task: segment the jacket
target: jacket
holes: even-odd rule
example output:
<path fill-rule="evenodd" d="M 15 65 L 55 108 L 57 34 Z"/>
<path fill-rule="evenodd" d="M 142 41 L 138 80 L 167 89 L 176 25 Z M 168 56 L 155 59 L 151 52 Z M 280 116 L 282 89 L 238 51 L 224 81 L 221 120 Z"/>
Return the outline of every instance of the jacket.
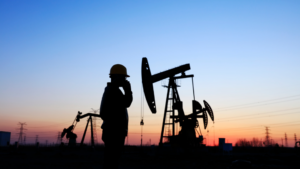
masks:
<path fill-rule="evenodd" d="M 119 87 L 114 85 L 110 83 L 107 83 L 107 87 L 106 87 L 102 97 L 102 99 L 100 107 L 100 117 L 102 118 L 103 122 L 102 126 L 101 127 L 103 130 L 114 132 L 116 133 L 116 131 L 120 132 L 127 136 L 128 130 L 128 114 L 127 109 L 131 104 L 133 99 L 131 91 L 125 91 L 125 96 L 122 92 L 119 88 Z"/>

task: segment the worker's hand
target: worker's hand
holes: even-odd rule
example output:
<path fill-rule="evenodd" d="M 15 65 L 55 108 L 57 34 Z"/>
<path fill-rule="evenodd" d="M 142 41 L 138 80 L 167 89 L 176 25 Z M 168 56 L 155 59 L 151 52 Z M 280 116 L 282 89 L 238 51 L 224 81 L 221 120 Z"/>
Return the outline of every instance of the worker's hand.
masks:
<path fill-rule="evenodd" d="M 125 80 L 125 81 L 122 87 L 123 87 L 123 88 L 125 92 L 131 92 L 131 85 L 129 81 L 127 80 Z"/>

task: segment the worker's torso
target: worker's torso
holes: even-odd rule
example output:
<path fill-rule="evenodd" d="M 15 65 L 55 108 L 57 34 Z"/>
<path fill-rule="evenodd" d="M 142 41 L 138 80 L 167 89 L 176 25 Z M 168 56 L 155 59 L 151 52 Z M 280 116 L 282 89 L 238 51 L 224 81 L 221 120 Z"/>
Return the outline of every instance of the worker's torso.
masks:
<path fill-rule="evenodd" d="M 100 115 L 103 120 L 103 123 L 101 127 L 104 130 L 115 132 L 121 132 L 126 134 L 124 135 L 127 135 L 128 127 L 128 115 L 127 108 L 125 104 L 125 99 L 124 95 L 119 88 L 108 84 L 108 85 L 105 89 L 102 99 L 100 109 Z"/>

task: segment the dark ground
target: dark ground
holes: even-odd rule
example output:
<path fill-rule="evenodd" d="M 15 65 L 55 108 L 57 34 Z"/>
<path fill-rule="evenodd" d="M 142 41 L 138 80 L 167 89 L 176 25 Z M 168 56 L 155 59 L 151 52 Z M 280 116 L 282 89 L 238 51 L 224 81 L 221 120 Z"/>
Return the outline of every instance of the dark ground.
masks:
<path fill-rule="evenodd" d="M 126 146 L 120 164 L 120 169 L 127 169 L 131 168 L 136 169 L 141 168 L 150 169 L 170 168 L 174 169 L 193 168 L 223 168 L 227 169 L 234 168 L 252 168 L 263 169 L 274 168 L 279 169 L 296 168 L 300 168 L 300 149 L 290 148 L 249 148 L 234 147 L 232 152 L 229 154 L 224 154 L 218 151 L 218 147 L 207 147 L 195 149 L 184 150 L 180 148 L 163 147 L 162 149 L 155 147 L 144 147 L 142 148 L 134 146 Z M 99 146 L 94 149 L 88 146 L 84 147 L 42 147 L 28 146 L 24 147 L 20 146 L 17 150 L 13 147 L 0 148 L 0 169 L 12 169 L 16 168 L 21 169 L 72 169 L 97 169 L 102 168 L 103 160 L 103 147 Z"/>

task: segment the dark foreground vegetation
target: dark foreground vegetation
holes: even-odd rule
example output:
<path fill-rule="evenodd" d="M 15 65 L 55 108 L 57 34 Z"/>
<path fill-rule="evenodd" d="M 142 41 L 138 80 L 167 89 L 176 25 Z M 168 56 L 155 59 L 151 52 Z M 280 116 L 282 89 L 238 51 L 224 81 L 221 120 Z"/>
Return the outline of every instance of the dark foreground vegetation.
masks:
<path fill-rule="evenodd" d="M 193 149 L 187 149 L 167 147 L 152 147 L 126 146 L 124 150 L 123 156 L 120 162 L 120 169 L 127 169 L 131 168 L 136 169 L 141 168 L 150 169 L 170 168 L 174 169 L 193 168 L 223 168 L 227 169 L 234 168 L 257 168 L 261 169 L 274 168 L 280 168 L 284 169 L 291 168 L 299 168 L 300 149 L 276 147 L 234 147 L 232 153 L 224 153 L 219 150 L 218 147 L 205 147 Z M 96 146 L 94 149 L 89 146 L 81 147 L 61 147 L 57 146 L 47 147 L 21 146 L 16 149 L 15 147 L 0 147 L 0 169 L 12 169 L 16 168 L 29 169 L 65 169 L 69 168 L 76 169 L 97 169 L 102 168 L 104 152 L 103 154 L 104 146 Z"/>

